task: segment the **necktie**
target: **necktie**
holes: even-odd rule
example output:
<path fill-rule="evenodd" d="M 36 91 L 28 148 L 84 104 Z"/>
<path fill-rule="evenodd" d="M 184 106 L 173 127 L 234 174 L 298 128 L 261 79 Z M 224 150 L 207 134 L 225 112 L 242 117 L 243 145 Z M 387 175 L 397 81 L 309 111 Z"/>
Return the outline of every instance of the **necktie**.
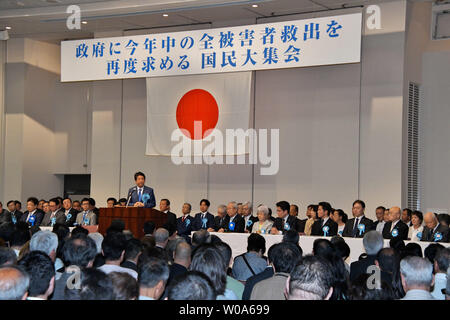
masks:
<path fill-rule="evenodd" d="M 142 202 L 142 189 L 139 189 L 138 196 L 139 197 L 138 202 Z"/>
<path fill-rule="evenodd" d="M 353 230 L 353 236 L 354 238 L 357 234 L 358 230 L 359 218 L 356 218 L 355 224 Z"/>

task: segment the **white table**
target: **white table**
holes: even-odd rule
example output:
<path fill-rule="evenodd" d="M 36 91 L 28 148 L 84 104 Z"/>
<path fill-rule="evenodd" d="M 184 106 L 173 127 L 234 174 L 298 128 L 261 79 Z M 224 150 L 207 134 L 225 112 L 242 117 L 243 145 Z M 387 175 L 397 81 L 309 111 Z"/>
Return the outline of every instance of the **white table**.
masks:
<path fill-rule="evenodd" d="M 247 251 L 247 239 L 250 234 L 246 233 L 222 233 L 213 232 L 209 233 L 218 236 L 223 241 L 231 246 L 233 258 Z M 350 256 L 346 262 L 350 264 L 351 263 L 358 260 L 359 256 L 366 251 L 364 250 L 362 238 L 348 238 L 344 238 L 350 249 Z M 310 254 L 312 253 L 314 240 L 320 238 L 331 239 L 331 237 L 300 236 L 299 244 L 303 251 L 303 255 Z M 282 235 L 274 235 L 260 234 L 266 239 L 266 251 L 265 255 L 267 256 L 267 251 L 273 244 L 281 242 L 283 237 Z M 419 244 L 422 248 L 422 252 L 432 242 L 414 242 Z M 384 247 L 389 247 L 389 240 L 384 240 Z M 440 243 L 446 247 L 450 247 L 450 243 Z M 415 241 L 405 241 L 406 244 Z"/>

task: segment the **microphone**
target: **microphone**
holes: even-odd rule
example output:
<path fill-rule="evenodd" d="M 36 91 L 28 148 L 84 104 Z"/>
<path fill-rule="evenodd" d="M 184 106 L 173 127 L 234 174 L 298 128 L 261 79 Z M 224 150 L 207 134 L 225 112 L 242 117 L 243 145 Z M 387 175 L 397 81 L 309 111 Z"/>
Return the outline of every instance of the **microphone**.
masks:
<path fill-rule="evenodd" d="M 128 199 L 126 205 L 127 208 L 128 206 L 128 205 L 131 199 L 131 197 L 133 193 L 134 192 L 136 191 L 136 187 L 134 187 L 129 194 Z"/>

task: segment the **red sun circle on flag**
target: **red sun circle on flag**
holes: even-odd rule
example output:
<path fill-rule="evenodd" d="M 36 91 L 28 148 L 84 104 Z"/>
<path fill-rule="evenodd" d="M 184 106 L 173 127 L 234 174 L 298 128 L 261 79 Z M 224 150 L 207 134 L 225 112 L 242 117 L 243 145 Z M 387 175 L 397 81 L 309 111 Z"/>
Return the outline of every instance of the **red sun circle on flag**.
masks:
<path fill-rule="evenodd" d="M 210 131 L 205 134 L 206 131 L 213 129 L 216 127 L 218 120 L 219 112 L 218 105 L 212 94 L 205 90 L 201 89 L 193 89 L 184 94 L 178 103 L 176 113 L 176 120 L 179 128 L 187 131 L 182 130 L 184 135 L 193 140 L 200 140 L 207 137 L 212 132 Z M 194 122 L 201 122 L 202 126 L 202 137 L 194 137 Z"/>

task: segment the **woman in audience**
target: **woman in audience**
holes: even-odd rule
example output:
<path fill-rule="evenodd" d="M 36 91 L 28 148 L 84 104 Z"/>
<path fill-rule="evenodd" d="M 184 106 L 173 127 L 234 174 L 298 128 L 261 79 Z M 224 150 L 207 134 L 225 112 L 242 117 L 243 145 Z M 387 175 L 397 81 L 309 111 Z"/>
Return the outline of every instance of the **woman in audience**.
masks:
<path fill-rule="evenodd" d="M 257 216 L 259 220 L 259 222 L 253 224 L 252 231 L 252 233 L 269 234 L 272 227 L 273 223 L 274 222 L 269 219 L 269 211 L 268 207 L 264 205 L 260 205 L 257 209 Z"/>
<path fill-rule="evenodd" d="M 335 209 L 332 216 L 333 220 L 338 224 L 338 235 L 342 236 L 343 231 L 348 218 L 347 214 L 341 209 Z"/>
<path fill-rule="evenodd" d="M 423 228 L 422 221 L 423 223 L 423 216 L 422 212 L 418 211 L 413 211 L 411 221 L 411 226 L 409 227 L 408 238 L 412 241 L 420 241 L 422 236 Z"/>

